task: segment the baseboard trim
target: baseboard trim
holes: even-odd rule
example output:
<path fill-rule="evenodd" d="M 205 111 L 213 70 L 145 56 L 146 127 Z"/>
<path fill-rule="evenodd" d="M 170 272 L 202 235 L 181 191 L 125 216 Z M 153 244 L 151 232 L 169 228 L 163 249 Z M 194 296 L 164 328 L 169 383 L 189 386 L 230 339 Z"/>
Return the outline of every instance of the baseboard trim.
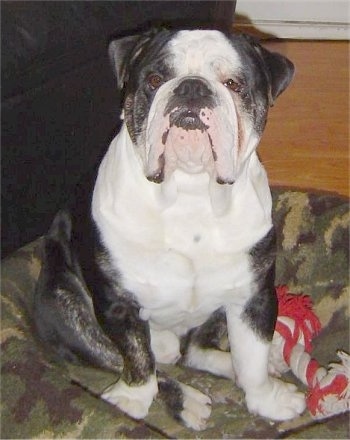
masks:
<path fill-rule="evenodd" d="M 300 21 L 286 21 L 264 20 L 257 20 L 247 23 L 237 21 L 234 25 L 234 29 L 249 33 L 252 33 L 267 37 L 287 38 L 294 39 L 325 40 L 350 40 L 350 25 L 347 23 L 332 23 Z"/>

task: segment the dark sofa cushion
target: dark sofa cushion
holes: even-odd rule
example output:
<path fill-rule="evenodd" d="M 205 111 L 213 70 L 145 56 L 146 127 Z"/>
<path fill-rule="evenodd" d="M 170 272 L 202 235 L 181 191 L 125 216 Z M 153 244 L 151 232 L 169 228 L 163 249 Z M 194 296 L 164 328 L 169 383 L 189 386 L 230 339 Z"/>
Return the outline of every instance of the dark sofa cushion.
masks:
<path fill-rule="evenodd" d="M 231 24 L 233 17 L 222 13 L 219 6 L 221 2 L 194 2 L 172 1 L 168 2 L 150 1 L 69 1 L 17 1 L 2 3 L 2 64 L 3 98 L 11 97 L 27 91 L 80 64 L 91 61 L 98 55 L 103 56 L 107 38 L 113 33 L 122 33 L 145 26 L 147 22 L 156 24 L 177 23 L 195 27 L 201 25 L 217 26 L 220 22 L 223 27 Z M 226 2 L 226 11 L 233 10 L 233 2 Z"/>

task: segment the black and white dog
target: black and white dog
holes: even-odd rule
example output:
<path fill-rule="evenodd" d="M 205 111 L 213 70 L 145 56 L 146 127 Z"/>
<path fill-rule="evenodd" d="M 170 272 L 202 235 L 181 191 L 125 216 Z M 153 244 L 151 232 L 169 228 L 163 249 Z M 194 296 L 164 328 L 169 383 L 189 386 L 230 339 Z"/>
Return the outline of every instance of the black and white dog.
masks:
<path fill-rule="evenodd" d="M 276 420 L 292 418 L 304 410 L 304 396 L 290 385 L 268 375 L 268 355 L 276 319 L 277 307 L 274 285 L 275 237 L 271 217 L 271 196 L 265 171 L 258 159 L 256 149 L 264 128 L 269 107 L 290 82 L 294 71 L 292 63 L 283 56 L 268 51 L 248 37 L 204 30 L 182 31 L 163 30 L 114 40 L 109 49 L 120 87 L 124 92 L 123 124 L 102 161 L 85 216 L 60 211 L 44 241 L 43 265 L 35 296 L 35 319 L 41 338 L 70 360 L 83 360 L 116 373 L 116 382 L 100 396 L 135 418 L 144 418 L 158 391 L 175 416 L 193 429 L 202 429 L 210 413 L 210 398 L 191 388 L 156 372 L 156 363 L 175 363 L 181 358 L 184 364 L 236 380 L 245 393 L 248 411 Z M 220 351 L 218 342 L 224 331 L 228 333 L 230 352 Z"/>

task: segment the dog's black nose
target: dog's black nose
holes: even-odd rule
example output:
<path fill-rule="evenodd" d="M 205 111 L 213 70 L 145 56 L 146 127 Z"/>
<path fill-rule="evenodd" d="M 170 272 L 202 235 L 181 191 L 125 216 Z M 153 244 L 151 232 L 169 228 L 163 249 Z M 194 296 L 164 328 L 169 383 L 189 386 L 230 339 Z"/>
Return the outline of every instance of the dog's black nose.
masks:
<path fill-rule="evenodd" d="M 174 90 L 174 95 L 178 96 L 195 99 L 207 97 L 213 94 L 207 85 L 202 79 L 198 78 L 187 78 L 182 81 Z"/>

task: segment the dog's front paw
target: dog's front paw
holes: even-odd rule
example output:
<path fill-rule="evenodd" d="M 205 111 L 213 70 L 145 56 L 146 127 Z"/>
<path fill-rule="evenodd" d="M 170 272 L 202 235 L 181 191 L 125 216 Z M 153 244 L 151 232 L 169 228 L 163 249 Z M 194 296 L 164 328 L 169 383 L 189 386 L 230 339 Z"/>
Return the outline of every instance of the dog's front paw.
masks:
<path fill-rule="evenodd" d="M 124 412 L 136 419 L 141 419 L 147 416 L 151 404 L 158 391 L 157 380 L 155 375 L 152 375 L 148 381 L 148 382 L 143 385 L 137 386 L 129 386 L 121 379 L 116 383 L 110 386 L 102 393 L 101 398 L 116 406 Z"/>
<path fill-rule="evenodd" d="M 268 382 L 264 386 L 246 393 L 246 399 L 248 408 L 251 413 L 256 414 L 275 420 L 286 420 L 291 419 L 301 414 L 305 408 L 305 397 L 303 393 L 297 391 L 297 389 L 295 385 L 283 382 L 278 379 L 270 377 Z"/>
<path fill-rule="evenodd" d="M 211 413 L 211 399 L 206 395 L 190 386 L 180 383 L 180 387 L 182 391 L 183 395 L 183 404 L 182 402 L 183 409 L 179 415 L 182 420 L 186 426 L 192 429 L 197 430 L 201 430 L 205 429 L 207 420 Z"/>

